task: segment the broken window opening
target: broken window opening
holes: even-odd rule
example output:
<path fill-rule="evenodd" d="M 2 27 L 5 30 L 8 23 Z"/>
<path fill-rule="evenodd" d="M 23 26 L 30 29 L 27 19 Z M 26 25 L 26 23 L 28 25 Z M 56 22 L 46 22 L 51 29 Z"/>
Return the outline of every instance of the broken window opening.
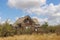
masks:
<path fill-rule="evenodd" d="M 18 25 L 18 27 L 21 27 L 21 23 L 16 25 Z"/>
<path fill-rule="evenodd" d="M 28 18 L 24 20 L 25 23 L 29 23 L 29 19 Z"/>

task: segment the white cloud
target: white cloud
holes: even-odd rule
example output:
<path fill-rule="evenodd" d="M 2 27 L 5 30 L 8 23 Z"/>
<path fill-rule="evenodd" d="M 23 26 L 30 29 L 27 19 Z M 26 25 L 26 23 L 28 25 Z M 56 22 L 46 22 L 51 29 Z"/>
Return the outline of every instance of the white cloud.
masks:
<path fill-rule="evenodd" d="M 1 16 L 0 19 L 1 21 Z"/>
<path fill-rule="evenodd" d="M 16 17 L 15 20 L 18 20 L 19 18 L 20 17 Z"/>
<path fill-rule="evenodd" d="M 38 6 L 42 5 L 46 3 L 46 0 L 8 0 L 8 4 L 10 7 L 14 7 L 22 9 L 21 8 L 23 9 L 35 7 L 40 7 Z"/>
<path fill-rule="evenodd" d="M 10 24 L 11 24 L 15 23 L 10 19 L 6 20 L 2 20 L 1 18 L 0 24 L 4 24 L 6 22 Z"/>
<path fill-rule="evenodd" d="M 13 24 L 15 22 L 10 19 L 5 20 L 10 24 Z"/>
<path fill-rule="evenodd" d="M 0 24 L 1 22 L 1 16 L 0 18 Z"/>
<path fill-rule="evenodd" d="M 37 19 L 38 23 L 43 24 L 44 22 L 48 22 L 48 18 L 43 18 L 45 19 L 39 18 L 35 16 L 36 17 L 32 17 L 33 19 Z"/>
<path fill-rule="evenodd" d="M 43 7 L 30 9 L 31 11 L 32 12 L 37 14 L 38 15 L 42 15 L 44 17 L 45 15 L 48 19 L 49 24 L 60 24 L 60 20 L 59 22 L 60 18 L 60 3 L 59 5 L 55 5 L 52 4 L 48 5 L 47 5 Z"/>
<path fill-rule="evenodd" d="M 60 16 L 60 13 L 57 13 L 52 16 Z"/>
<path fill-rule="evenodd" d="M 50 5 L 46 4 L 46 0 L 8 0 L 8 4 L 10 7 L 14 7 L 20 9 L 21 9 L 25 12 L 32 13 L 30 14 L 36 13 L 34 14 L 40 15 L 44 17 L 46 18 L 42 19 L 42 18 L 37 19 L 41 21 L 41 22 L 45 20 L 48 20 L 49 24 L 55 24 L 60 23 L 59 19 L 60 21 L 60 4 L 56 5 L 55 5 L 52 3 L 48 4 Z M 44 6 L 43 7 L 43 5 L 44 5 Z M 46 16 L 47 17 L 45 17 L 45 16 Z M 38 17 L 37 16 L 37 18 L 38 18 Z"/>

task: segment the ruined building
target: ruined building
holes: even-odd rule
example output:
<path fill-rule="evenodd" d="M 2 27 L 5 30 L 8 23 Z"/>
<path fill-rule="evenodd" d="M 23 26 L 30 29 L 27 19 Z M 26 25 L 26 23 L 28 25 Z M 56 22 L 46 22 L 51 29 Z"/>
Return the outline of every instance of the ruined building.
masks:
<path fill-rule="evenodd" d="M 22 29 L 23 30 L 27 29 L 31 29 L 32 32 L 35 32 L 40 31 L 41 27 L 40 29 L 40 25 L 37 20 L 38 19 L 34 19 L 34 20 L 29 16 L 27 14 L 27 16 L 20 18 L 15 22 L 13 26 L 18 29 Z"/>

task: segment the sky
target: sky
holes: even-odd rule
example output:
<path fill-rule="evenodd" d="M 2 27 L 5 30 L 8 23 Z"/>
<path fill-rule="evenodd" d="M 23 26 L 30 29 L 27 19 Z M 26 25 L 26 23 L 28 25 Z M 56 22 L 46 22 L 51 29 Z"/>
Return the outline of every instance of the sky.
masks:
<path fill-rule="evenodd" d="M 60 24 L 60 0 L 0 0 L 0 22 L 3 23 L 8 19 L 10 20 L 8 21 L 13 21 L 10 23 L 12 23 L 18 19 L 20 17 L 22 17 L 28 15 L 33 18 L 36 18 L 39 22 L 40 23 L 44 23 L 46 21 L 51 25 L 55 25 Z"/>

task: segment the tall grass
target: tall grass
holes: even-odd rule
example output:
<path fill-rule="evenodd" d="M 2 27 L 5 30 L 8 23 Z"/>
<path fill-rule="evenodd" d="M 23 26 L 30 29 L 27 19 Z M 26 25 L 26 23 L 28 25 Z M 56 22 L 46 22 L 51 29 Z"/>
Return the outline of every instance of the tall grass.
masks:
<path fill-rule="evenodd" d="M 58 36 L 55 34 L 42 34 L 44 35 L 38 34 L 34 34 L 30 35 L 17 35 L 10 37 L 12 36 L 8 37 L 1 37 L 0 40 L 60 40 L 60 36 Z"/>

